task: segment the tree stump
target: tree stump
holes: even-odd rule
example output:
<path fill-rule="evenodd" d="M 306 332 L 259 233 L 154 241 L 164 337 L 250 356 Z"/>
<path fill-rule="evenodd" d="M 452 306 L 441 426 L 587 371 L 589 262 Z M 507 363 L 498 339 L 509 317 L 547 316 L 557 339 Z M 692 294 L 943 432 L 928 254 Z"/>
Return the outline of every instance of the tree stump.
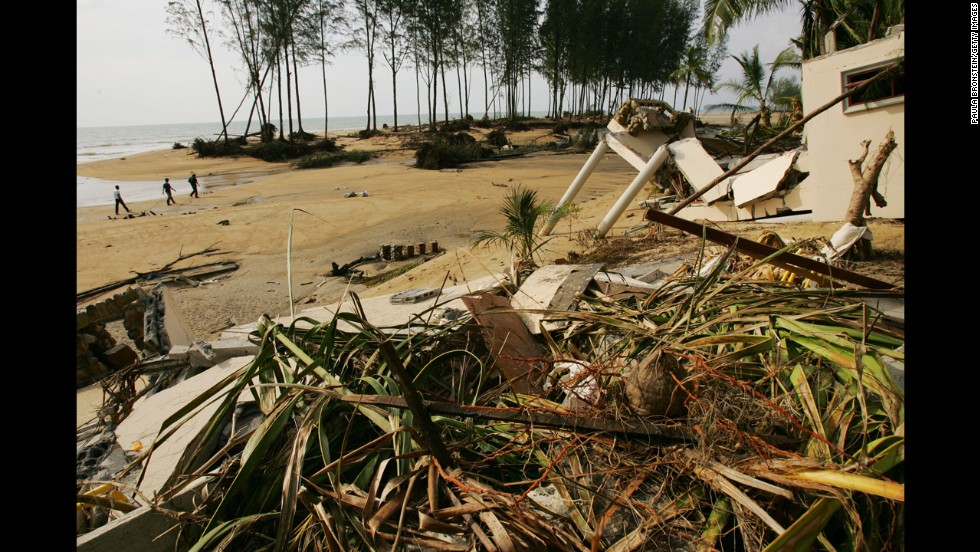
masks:
<path fill-rule="evenodd" d="M 871 198 L 877 206 L 882 207 L 888 206 L 884 196 L 879 193 L 877 189 L 879 175 L 889 155 L 897 146 L 894 137 L 894 133 L 890 128 L 884 139 L 880 144 L 874 157 L 866 167 L 862 168 L 869 152 L 870 140 L 861 141 L 862 153 L 858 159 L 848 161 L 855 186 L 844 220 L 858 227 L 866 226 L 865 216 L 871 216 Z M 858 259 L 872 258 L 871 240 L 861 239 L 854 247 L 854 253 Z"/>

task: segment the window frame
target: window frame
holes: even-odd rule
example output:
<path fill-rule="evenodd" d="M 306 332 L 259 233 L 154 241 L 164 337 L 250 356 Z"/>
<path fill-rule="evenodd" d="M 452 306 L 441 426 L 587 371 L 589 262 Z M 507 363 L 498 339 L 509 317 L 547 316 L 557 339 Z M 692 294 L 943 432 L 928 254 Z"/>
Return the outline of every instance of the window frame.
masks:
<path fill-rule="evenodd" d="M 844 113 L 862 112 L 890 105 L 893 105 L 904 102 L 905 94 L 904 90 L 898 94 L 865 102 L 857 103 L 851 103 L 852 96 L 846 97 L 842 103 Z M 893 59 L 884 61 L 847 70 L 841 72 L 841 89 L 842 93 L 851 88 L 858 86 L 863 80 L 849 85 L 848 81 L 850 77 L 863 73 L 867 73 L 887 66 L 894 62 Z M 867 77 L 871 79 L 874 75 Z"/>

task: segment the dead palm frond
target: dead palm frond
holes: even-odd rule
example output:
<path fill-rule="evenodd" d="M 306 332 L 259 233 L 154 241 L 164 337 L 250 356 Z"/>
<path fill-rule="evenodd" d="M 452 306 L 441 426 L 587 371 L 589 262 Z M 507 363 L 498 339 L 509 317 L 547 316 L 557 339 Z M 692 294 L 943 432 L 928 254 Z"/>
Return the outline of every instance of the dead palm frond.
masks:
<path fill-rule="evenodd" d="M 210 520 L 197 532 L 196 549 L 265 547 L 279 551 L 315 542 L 325 550 L 431 549 L 442 550 L 609 550 L 672 549 L 694 541 L 714 547 L 772 546 L 792 539 L 846 549 L 868 545 L 884 548 L 902 538 L 885 530 L 901 514 L 904 497 L 904 391 L 892 375 L 888 363 L 903 361 L 903 337 L 849 291 L 802 288 L 785 282 L 748 280 L 757 265 L 739 268 L 732 248 L 687 273 L 677 273 L 657 289 L 619 299 L 588 292 L 581 295 L 577 310 L 547 312 L 560 329 L 541 335 L 548 355 L 535 361 L 555 364 L 554 377 L 541 395 L 516 395 L 501 377 L 496 358 L 469 317 L 437 325 L 423 312 L 405 327 L 372 326 L 352 294 L 353 312 L 341 312 L 326 322 L 298 317 L 288 327 L 263 317 L 252 337 L 260 349 L 254 359 L 172 417 L 161 429 L 160 442 L 200 406 L 218 401 L 217 413 L 186 454 L 173 481 L 185 481 L 202 469 L 212 483 L 196 514 Z M 664 371 L 685 407 L 680 415 L 640 415 L 623 387 L 630 373 L 651 359 L 668 360 L 684 370 Z M 265 421 L 240 441 L 208 449 L 239 400 L 256 400 Z"/>

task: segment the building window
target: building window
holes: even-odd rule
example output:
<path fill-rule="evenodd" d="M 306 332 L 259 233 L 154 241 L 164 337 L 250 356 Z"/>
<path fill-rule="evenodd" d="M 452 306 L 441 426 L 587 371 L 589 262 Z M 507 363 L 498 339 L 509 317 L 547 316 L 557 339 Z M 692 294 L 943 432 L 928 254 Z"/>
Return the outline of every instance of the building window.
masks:
<path fill-rule="evenodd" d="M 862 111 L 893 104 L 904 101 L 904 70 L 890 76 L 880 79 L 862 91 L 845 99 L 844 104 L 844 113 Z M 886 65 L 877 67 L 865 68 L 842 74 L 844 91 L 857 87 L 882 71 Z"/>

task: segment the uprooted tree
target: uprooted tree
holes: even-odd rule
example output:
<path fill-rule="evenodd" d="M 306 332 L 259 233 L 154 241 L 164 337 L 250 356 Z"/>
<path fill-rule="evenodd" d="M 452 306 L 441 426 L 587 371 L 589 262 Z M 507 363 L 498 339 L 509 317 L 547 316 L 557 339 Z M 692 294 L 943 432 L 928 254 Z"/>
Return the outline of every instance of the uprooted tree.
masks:
<path fill-rule="evenodd" d="M 871 140 L 863 140 L 861 144 L 863 151 L 859 158 L 848 161 L 855 186 L 844 220 L 857 227 L 866 226 L 865 216 L 871 216 L 871 198 L 877 207 L 885 207 L 887 203 L 884 197 L 877 189 L 879 176 L 885 162 L 893 150 L 897 147 L 893 130 L 889 129 L 884 139 L 879 145 L 876 153 L 867 166 L 863 167 L 865 161 L 868 155 Z M 870 240 L 859 240 L 856 253 L 862 258 L 869 258 L 872 254 Z"/>

